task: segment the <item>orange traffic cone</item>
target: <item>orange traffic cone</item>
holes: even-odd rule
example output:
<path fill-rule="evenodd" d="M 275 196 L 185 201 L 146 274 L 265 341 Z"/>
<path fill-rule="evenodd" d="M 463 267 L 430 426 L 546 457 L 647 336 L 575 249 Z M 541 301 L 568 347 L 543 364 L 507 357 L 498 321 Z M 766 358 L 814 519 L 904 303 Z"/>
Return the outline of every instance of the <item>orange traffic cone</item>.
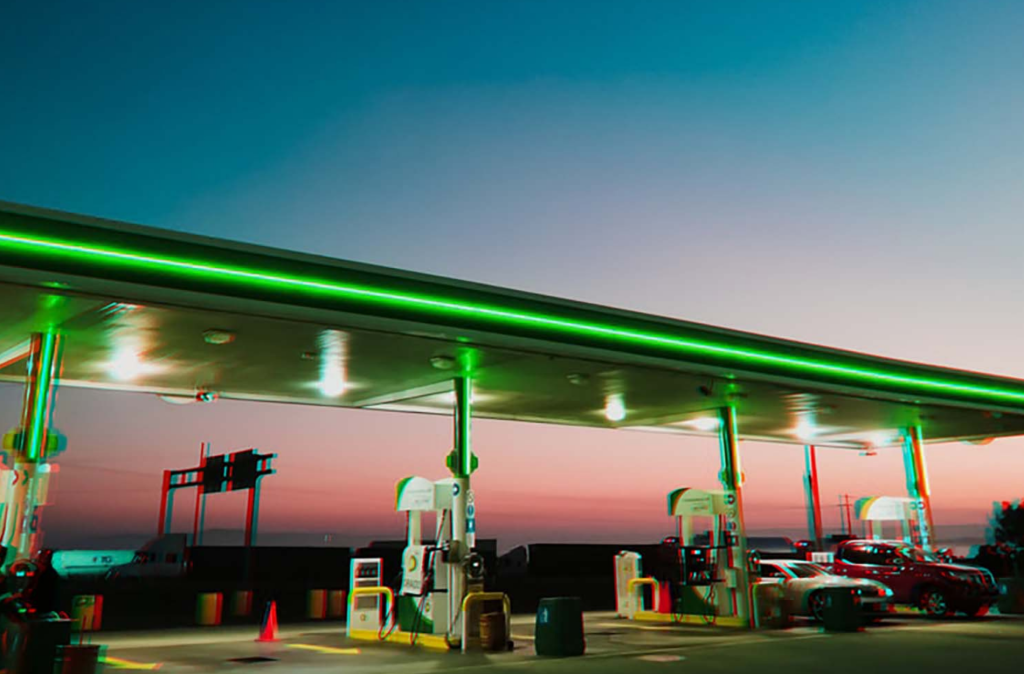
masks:
<path fill-rule="evenodd" d="M 278 625 L 276 607 L 276 601 L 272 601 L 267 602 L 257 642 L 273 642 L 278 640 Z"/>

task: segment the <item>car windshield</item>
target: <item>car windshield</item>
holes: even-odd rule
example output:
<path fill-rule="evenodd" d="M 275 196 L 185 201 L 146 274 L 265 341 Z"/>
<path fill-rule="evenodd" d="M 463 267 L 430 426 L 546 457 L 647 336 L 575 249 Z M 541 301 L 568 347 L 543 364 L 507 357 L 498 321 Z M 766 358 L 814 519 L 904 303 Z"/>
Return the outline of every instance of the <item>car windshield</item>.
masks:
<path fill-rule="evenodd" d="M 916 562 L 937 563 L 941 561 L 939 558 L 918 548 L 908 546 L 897 548 L 898 554 L 906 559 Z"/>
<path fill-rule="evenodd" d="M 791 563 L 786 566 L 790 572 L 798 578 L 810 578 L 829 574 L 824 568 L 817 565 L 809 563 Z"/>

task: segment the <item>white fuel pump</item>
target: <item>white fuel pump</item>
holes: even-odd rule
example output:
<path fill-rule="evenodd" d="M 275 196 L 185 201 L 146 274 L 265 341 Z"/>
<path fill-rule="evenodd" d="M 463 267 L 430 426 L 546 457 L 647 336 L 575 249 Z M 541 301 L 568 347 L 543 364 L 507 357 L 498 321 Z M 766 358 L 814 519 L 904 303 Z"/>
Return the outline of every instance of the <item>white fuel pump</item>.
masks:
<path fill-rule="evenodd" d="M 736 508 L 735 495 L 725 491 L 709 491 L 682 487 L 668 494 L 669 514 L 676 519 L 682 562 L 682 582 L 681 603 L 685 607 L 689 604 L 704 613 L 704 608 L 713 609 L 716 617 L 737 616 L 741 603 L 745 604 L 747 589 L 741 585 L 746 576 L 741 567 L 747 564 L 747 559 L 740 559 L 740 546 L 735 526 Z M 698 522 L 710 524 L 710 528 L 700 528 L 708 534 L 706 540 L 698 540 L 696 526 Z"/>
<path fill-rule="evenodd" d="M 681 487 L 668 494 L 668 514 L 675 519 L 676 535 L 663 541 L 656 559 L 646 560 L 642 567 L 639 554 L 624 551 L 616 557 L 616 587 L 619 616 L 658 622 L 708 622 L 746 624 L 744 610 L 749 592 L 750 564 L 737 532 L 737 508 L 735 495 L 725 491 L 710 491 Z M 642 599 L 644 586 L 651 586 L 654 608 L 647 611 Z M 650 575 L 640 576 L 641 567 Z"/>
<path fill-rule="evenodd" d="M 400 480 L 396 487 L 396 511 L 408 513 L 407 538 L 402 560 L 402 583 L 397 602 L 398 624 L 401 630 L 416 635 L 443 635 L 457 642 L 461 633 L 462 605 L 466 594 L 482 591 L 481 563 L 466 546 L 452 538 L 453 510 L 462 481 L 452 478 L 434 481 L 414 476 Z M 425 539 L 423 532 L 423 513 L 435 513 L 435 524 L 432 539 Z"/>
<path fill-rule="evenodd" d="M 486 606 L 493 612 L 498 604 L 505 615 L 505 635 L 511 635 L 511 606 L 507 596 L 500 592 L 484 592 L 484 559 L 471 549 L 475 527 L 475 506 L 472 494 L 463 493 L 468 480 L 453 477 L 436 481 L 411 475 L 396 484 L 396 511 L 407 513 L 407 535 L 402 554 L 401 582 L 397 597 L 392 604 L 392 588 L 381 585 L 354 589 L 352 594 L 383 600 L 386 614 L 378 629 L 349 629 L 350 638 L 366 640 L 382 640 L 438 648 L 460 648 L 464 651 L 481 645 L 480 614 Z M 424 535 L 424 513 L 435 516 L 432 534 Z M 462 525 L 465 538 L 461 540 L 456 534 Z M 459 507 L 465 510 L 460 521 L 456 511 Z M 350 597 L 350 612 L 357 608 Z"/>
<path fill-rule="evenodd" d="M 864 537 L 879 540 L 896 538 L 912 544 L 919 545 L 920 515 L 923 510 L 919 499 L 900 497 L 880 496 L 882 497 L 866 497 L 857 500 L 855 504 L 856 517 L 863 523 Z M 889 536 L 886 525 L 893 523 L 893 536 Z"/>
<path fill-rule="evenodd" d="M 615 558 L 616 606 L 616 613 L 619 617 L 628 618 L 634 618 L 637 612 L 644 609 L 643 594 L 635 590 L 638 579 L 643 577 L 641 555 L 635 552 L 627 551 L 620 551 Z"/>

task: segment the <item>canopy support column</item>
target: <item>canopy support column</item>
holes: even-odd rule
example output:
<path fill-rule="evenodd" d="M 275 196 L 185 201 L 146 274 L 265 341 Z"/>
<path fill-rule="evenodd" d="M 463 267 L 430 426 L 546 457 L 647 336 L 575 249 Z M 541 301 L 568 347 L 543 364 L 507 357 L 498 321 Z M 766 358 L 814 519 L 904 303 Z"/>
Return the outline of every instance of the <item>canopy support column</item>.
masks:
<path fill-rule="evenodd" d="M 816 458 L 816 448 L 812 445 L 805 445 L 805 489 L 808 524 L 809 539 L 814 545 L 814 551 L 823 551 L 823 542 L 821 505 Z"/>
<path fill-rule="evenodd" d="M 455 480 L 451 516 L 451 541 L 453 562 L 449 566 L 449 581 L 448 590 L 449 610 L 448 615 L 454 618 L 451 622 L 449 636 L 461 635 L 461 615 L 462 603 L 466 590 L 465 576 L 461 563 L 471 548 L 467 511 L 470 488 L 470 476 L 475 467 L 475 458 L 472 452 L 471 437 L 472 415 L 472 379 L 466 375 L 454 379 L 455 404 L 454 411 L 454 448 L 448 459 L 448 466 Z"/>
<path fill-rule="evenodd" d="M 12 483 L 8 486 L 1 541 L 7 552 L 3 562 L 4 569 L 16 560 L 29 559 L 37 551 L 39 540 L 39 507 L 46 502 L 50 468 L 47 458 L 61 450 L 60 434 L 50 428 L 56 396 L 56 381 L 61 368 L 61 337 L 55 332 L 35 333 L 31 339 L 24 401 L 20 427 L 5 436 L 4 445 L 12 466 Z"/>
<path fill-rule="evenodd" d="M 731 557 L 729 566 L 735 578 L 726 578 L 727 585 L 732 593 L 733 605 L 737 617 L 745 621 L 751 619 L 750 602 L 751 595 L 742 494 L 743 477 L 738 446 L 738 435 L 735 409 L 730 406 L 719 409 L 719 437 L 722 469 L 719 476 L 726 493 L 726 503 L 732 506 L 725 516 L 726 530 L 734 537 L 733 545 L 727 549 Z"/>
<path fill-rule="evenodd" d="M 920 426 L 913 426 L 904 431 L 904 462 L 908 493 L 914 501 L 913 507 L 917 509 L 917 516 L 921 546 L 927 550 L 933 549 L 935 543 L 934 536 L 934 526 L 930 498 L 930 489 L 927 471 L 927 466 L 923 450 L 923 440 Z"/>

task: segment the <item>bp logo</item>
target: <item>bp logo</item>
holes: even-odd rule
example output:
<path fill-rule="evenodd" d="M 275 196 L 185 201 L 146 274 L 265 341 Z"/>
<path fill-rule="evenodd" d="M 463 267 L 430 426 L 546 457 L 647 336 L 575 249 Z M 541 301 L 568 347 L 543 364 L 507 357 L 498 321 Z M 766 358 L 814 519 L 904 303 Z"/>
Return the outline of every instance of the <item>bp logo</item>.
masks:
<path fill-rule="evenodd" d="M 407 562 L 407 571 L 412 572 L 416 570 L 419 565 L 419 559 L 414 555 L 410 555 Z"/>

